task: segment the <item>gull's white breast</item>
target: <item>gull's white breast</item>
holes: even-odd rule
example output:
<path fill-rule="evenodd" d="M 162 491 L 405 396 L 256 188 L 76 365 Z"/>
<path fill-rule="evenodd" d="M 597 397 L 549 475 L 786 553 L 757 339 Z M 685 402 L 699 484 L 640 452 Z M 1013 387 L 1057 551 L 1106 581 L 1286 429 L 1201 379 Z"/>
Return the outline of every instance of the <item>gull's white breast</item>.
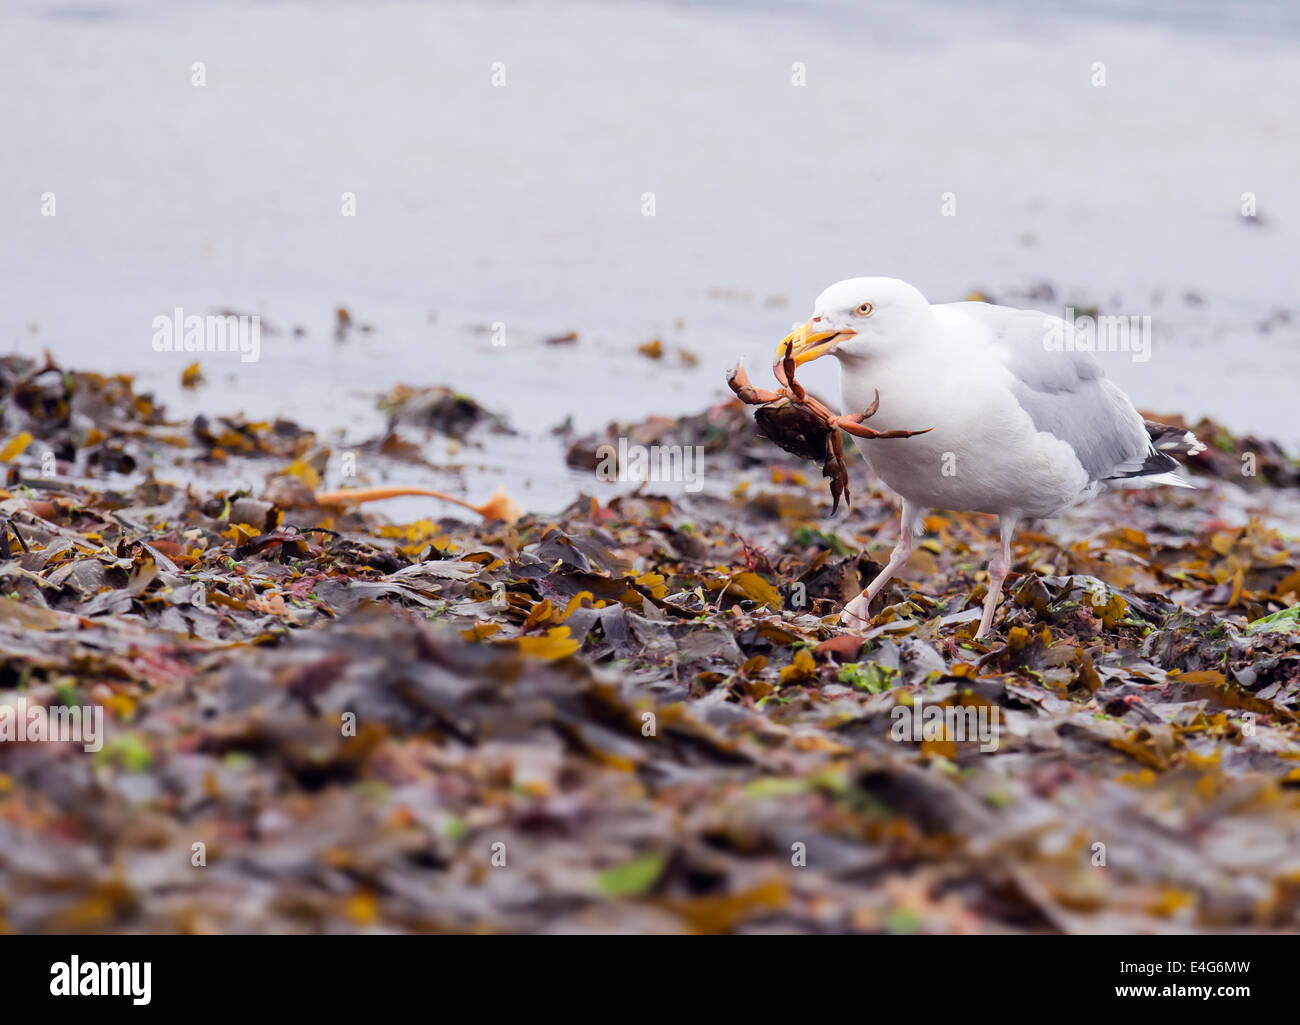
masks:
<path fill-rule="evenodd" d="M 923 507 L 1040 516 L 1053 515 L 1097 491 L 1070 445 L 1037 429 L 1010 389 L 1011 374 L 988 349 L 978 344 L 951 345 L 938 341 L 899 346 L 883 358 L 841 361 L 841 384 L 844 412 L 860 412 L 870 404 L 875 388 L 880 390 L 880 409 L 866 424 L 878 430 L 934 428 L 929 434 L 905 439 L 853 439 L 874 472 L 893 491 Z"/>

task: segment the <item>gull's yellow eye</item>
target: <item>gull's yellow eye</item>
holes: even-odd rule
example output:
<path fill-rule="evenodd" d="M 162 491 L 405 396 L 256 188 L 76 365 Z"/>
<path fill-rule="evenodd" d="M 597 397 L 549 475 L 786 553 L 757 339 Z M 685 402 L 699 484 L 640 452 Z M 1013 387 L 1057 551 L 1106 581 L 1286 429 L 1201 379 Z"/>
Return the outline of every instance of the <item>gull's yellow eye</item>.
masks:
<path fill-rule="evenodd" d="M 871 302 L 865 302 L 856 308 L 855 315 L 864 317 L 869 315 L 873 309 Z"/>

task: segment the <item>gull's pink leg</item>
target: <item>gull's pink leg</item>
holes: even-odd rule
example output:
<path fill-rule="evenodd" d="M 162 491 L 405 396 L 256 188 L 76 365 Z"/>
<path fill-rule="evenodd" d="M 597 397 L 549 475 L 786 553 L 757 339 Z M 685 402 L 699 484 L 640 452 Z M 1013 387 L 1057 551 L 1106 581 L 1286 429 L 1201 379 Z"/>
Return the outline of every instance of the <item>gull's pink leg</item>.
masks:
<path fill-rule="evenodd" d="M 995 611 L 999 602 L 1002 587 L 1011 566 L 1010 545 L 1018 519 L 1016 515 L 1002 515 L 1000 519 L 1000 548 L 988 565 L 989 579 L 988 588 L 979 629 L 974 639 L 981 639 L 990 632 Z"/>
<path fill-rule="evenodd" d="M 904 499 L 900 519 L 900 536 L 887 564 L 862 593 L 845 607 L 840 617 L 840 626 L 848 628 L 862 628 L 869 620 L 869 605 L 889 581 L 906 565 L 911 553 L 915 526 L 923 510 Z"/>

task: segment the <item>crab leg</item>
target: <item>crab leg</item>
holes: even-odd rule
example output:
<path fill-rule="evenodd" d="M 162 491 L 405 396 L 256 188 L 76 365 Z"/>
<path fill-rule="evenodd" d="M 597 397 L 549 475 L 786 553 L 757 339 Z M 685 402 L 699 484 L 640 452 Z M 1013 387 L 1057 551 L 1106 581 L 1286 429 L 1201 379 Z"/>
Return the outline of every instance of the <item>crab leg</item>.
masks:
<path fill-rule="evenodd" d="M 836 425 L 854 436 L 866 439 L 881 439 L 906 438 L 931 432 L 934 428 L 929 428 L 922 430 L 901 430 L 877 431 L 864 425 L 854 416 L 842 416 L 835 419 Z"/>
<path fill-rule="evenodd" d="M 837 511 L 841 494 L 845 499 L 847 509 L 851 507 L 851 495 L 848 488 L 848 473 L 844 458 L 841 436 L 839 430 L 831 430 L 827 440 L 828 456 L 822 468 L 823 476 L 829 480 L 832 497 L 832 515 Z"/>
<path fill-rule="evenodd" d="M 880 398 L 878 389 L 873 389 L 874 396 L 872 402 L 861 416 L 861 420 L 867 419 L 875 415 L 879 407 Z"/>
<path fill-rule="evenodd" d="M 865 426 L 863 421 L 875 415 L 879 407 L 880 398 L 878 389 L 875 389 L 872 402 L 863 414 L 847 414 L 833 418 L 835 424 L 852 435 L 866 439 L 904 438 L 927 433 L 934 429 L 914 430 L 893 430 L 881 432 Z"/>

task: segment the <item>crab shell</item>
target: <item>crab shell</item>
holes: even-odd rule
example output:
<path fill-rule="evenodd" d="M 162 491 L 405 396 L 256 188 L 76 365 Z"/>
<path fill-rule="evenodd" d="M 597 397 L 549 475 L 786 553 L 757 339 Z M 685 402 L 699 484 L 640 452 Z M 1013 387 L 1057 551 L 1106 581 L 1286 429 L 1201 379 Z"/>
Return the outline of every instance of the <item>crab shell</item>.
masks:
<path fill-rule="evenodd" d="M 755 407 L 755 420 L 763 435 L 784 450 L 798 457 L 822 464 L 822 475 L 829 479 L 833 503 L 832 513 L 836 512 L 842 494 L 847 504 L 852 505 L 848 489 L 848 476 L 838 424 L 829 423 L 823 409 L 783 397 Z"/>
<path fill-rule="evenodd" d="M 812 407 L 798 403 L 789 398 L 783 398 L 755 407 L 754 415 L 757 425 L 766 437 L 785 451 L 807 460 L 818 461 L 826 458 L 830 436 L 837 431 Z"/>

